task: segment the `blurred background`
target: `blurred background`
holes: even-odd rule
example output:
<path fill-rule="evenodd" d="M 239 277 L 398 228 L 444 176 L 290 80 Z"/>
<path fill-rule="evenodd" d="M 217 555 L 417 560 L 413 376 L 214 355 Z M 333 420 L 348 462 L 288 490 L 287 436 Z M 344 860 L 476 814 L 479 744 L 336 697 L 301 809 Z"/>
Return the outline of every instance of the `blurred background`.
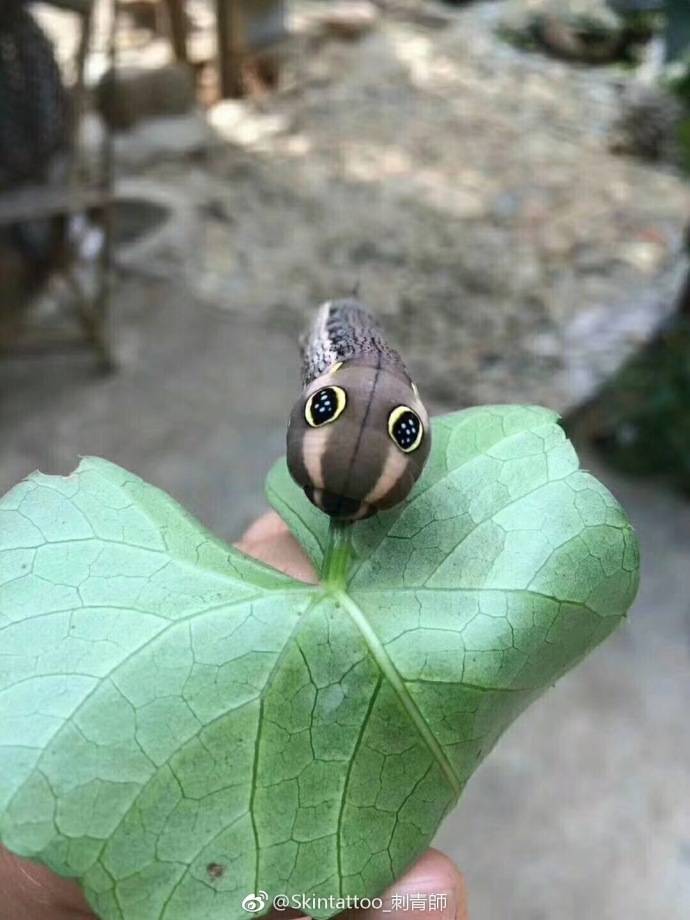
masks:
<path fill-rule="evenodd" d="M 502 0 L 446 3 L 423 0 L 0 0 L 0 493 L 34 469 L 66 474 L 83 454 L 104 455 L 171 493 L 220 536 L 233 540 L 264 509 L 263 478 L 284 447 L 286 419 L 300 386 L 297 336 L 319 302 L 358 290 L 404 354 L 428 404 L 437 412 L 488 402 L 534 402 L 558 409 L 584 461 L 622 501 L 641 534 L 643 585 L 628 624 L 513 726 L 471 783 L 437 840 L 468 875 L 473 920 L 686 919 L 690 913 L 690 288 L 687 235 L 690 209 L 690 5 L 687 0 Z"/>

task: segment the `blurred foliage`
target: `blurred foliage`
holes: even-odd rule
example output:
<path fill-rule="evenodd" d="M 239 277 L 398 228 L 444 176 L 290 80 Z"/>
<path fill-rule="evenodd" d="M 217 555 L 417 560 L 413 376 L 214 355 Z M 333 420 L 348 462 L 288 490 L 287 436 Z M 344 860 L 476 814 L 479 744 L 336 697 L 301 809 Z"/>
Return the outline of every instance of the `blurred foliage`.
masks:
<path fill-rule="evenodd" d="M 665 52 L 667 61 L 673 61 L 687 58 L 690 53 L 690 0 L 665 0 L 666 11 Z"/>
<path fill-rule="evenodd" d="M 685 56 L 681 60 L 671 63 L 668 68 L 665 84 L 670 91 L 679 101 L 682 107 L 682 114 L 678 128 L 678 157 L 680 165 L 686 172 L 690 172 L 690 45 L 686 50 Z M 690 0 L 688 0 L 688 25 L 690 28 Z"/>
<path fill-rule="evenodd" d="M 615 61 L 623 65 L 637 66 L 642 58 L 642 49 L 654 35 L 663 35 L 666 62 L 681 60 L 690 48 L 690 0 L 512 0 L 511 14 L 504 16 L 498 26 L 499 33 L 507 41 L 526 50 L 549 50 L 559 52 L 554 38 L 563 30 L 569 32 L 569 42 L 578 41 L 580 48 L 577 54 L 562 54 L 588 63 L 609 63 Z"/>
<path fill-rule="evenodd" d="M 679 160 L 681 168 L 684 172 L 690 173 L 690 115 L 681 121 L 678 132 L 679 152 Z"/>
<path fill-rule="evenodd" d="M 609 7 L 632 23 L 637 22 L 643 28 L 650 28 L 654 31 L 664 28 L 665 56 L 667 61 L 673 61 L 683 57 L 690 48 L 690 0 L 607 0 Z"/>
<path fill-rule="evenodd" d="M 690 109 L 690 61 L 684 65 L 678 68 L 677 75 L 672 70 L 669 79 L 669 85 L 678 98 Z"/>
<path fill-rule="evenodd" d="M 587 410 L 585 424 L 594 442 L 610 462 L 626 472 L 641 474 L 667 474 L 690 495 L 690 315 L 682 313 L 673 318 L 652 343 L 631 359 L 601 392 L 595 405 Z"/>
<path fill-rule="evenodd" d="M 673 157 L 684 171 L 690 172 L 690 0 L 608 0 L 610 6 L 630 21 L 637 22 L 641 37 L 647 28 L 650 34 L 663 32 L 666 67 L 661 82 L 661 88 L 669 91 L 680 101 L 682 108 L 677 128 L 674 132 L 677 155 Z"/>
<path fill-rule="evenodd" d="M 604 64 L 616 62 L 633 66 L 639 62 L 642 47 L 663 27 L 663 14 L 644 8 L 621 9 L 606 0 L 513 0 L 506 9 L 498 25 L 498 31 L 504 40 L 524 50 L 541 50 L 562 58 L 593 64 Z"/>

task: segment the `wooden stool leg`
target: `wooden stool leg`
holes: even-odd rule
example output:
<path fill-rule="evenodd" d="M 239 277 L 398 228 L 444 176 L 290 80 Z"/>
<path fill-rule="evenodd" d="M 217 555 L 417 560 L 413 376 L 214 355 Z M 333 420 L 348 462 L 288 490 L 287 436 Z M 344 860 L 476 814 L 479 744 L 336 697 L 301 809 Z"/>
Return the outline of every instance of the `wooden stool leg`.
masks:
<path fill-rule="evenodd" d="M 216 0 L 218 52 L 219 62 L 221 94 L 223 98 L 241 97 L 244 91 L 243 78 L 243 65 L 246 49 L 244 19 L 240 0 Z"/>
<path fill-rule="evenodd" d="M 166 0 L 170 25 L 171 35 L 174 52 L 177 60 L 184 63 L 188 63 L 187 34 L 187 22 L 185 10 L 185 0 Z"/>

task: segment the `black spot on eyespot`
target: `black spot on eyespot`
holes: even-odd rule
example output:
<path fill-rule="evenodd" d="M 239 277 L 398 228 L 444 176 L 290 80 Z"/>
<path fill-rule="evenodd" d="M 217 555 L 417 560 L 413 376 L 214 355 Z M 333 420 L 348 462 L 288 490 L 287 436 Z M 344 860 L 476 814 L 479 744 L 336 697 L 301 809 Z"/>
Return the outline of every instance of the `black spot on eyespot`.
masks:
<path fill-rule="evenodd" d="M 392 433 L 395 440 L 402 450 L 409 450 L 415 443 L 419 435 L 421 428 L 421 422 L 418 416 L 410 410 L 402 413 L 396 420 L 392 427 Z"/>

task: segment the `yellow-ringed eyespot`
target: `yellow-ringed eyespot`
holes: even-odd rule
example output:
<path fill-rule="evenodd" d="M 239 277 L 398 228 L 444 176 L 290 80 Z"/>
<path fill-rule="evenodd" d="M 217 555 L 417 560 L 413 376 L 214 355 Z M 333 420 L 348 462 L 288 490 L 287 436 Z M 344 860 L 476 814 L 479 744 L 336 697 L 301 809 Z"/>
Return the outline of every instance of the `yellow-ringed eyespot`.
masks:
<path fill-rule="evenodd" d="M 388 422 L 388 431 L 391 438 L 404 453 L 411 453 L 419 447 L 424 434 L 424 430 L 422 422 L 418 415 L 407 406 L 403 405 L 393 410 L 389 415 Z"/>
<path fill-rule="evenodd" d="M 306 421 L 312 427 L 316 428 L 334 421 L 343 413 L 347 403 L 347 395 L 343 388 L 335 386 L 329 386 L 321 389 L 310 396 L 306 403 L 304 412 Z"/>

